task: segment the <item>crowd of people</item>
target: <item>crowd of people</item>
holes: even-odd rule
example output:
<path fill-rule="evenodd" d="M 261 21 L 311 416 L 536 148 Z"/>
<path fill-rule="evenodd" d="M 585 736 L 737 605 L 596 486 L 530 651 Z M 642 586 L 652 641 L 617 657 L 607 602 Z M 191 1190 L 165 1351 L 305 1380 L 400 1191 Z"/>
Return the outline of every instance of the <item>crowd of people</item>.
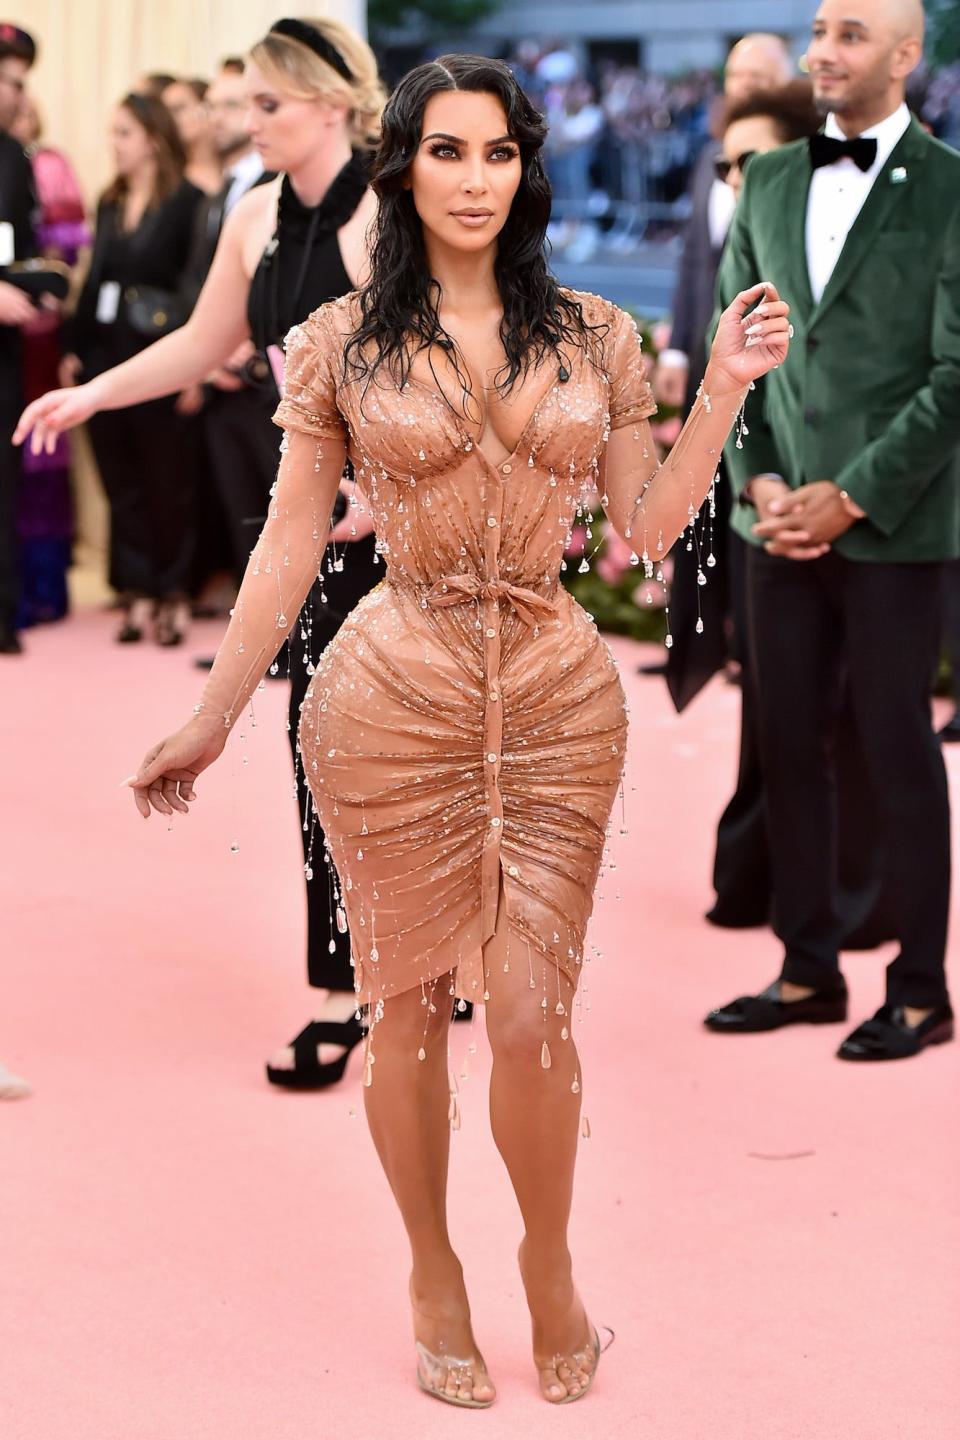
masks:
<path fill-rule="evenodd" d="M 82 206 L 43 217 L 60 241 L 41 245 L 33 223 L 35 175 L 9 128 L 25 118 L 31 37 L 0 26 L 1 236 L 0 357 L 19 411 L 36 314 L 58 334 L 60 385 L 31 400 L 3 443 L 0 649 L 17 652 L 19 451 L 63 481 L 65 432 L 87 421 L 111 511 L 110 580 L 122 602 L 119 643 L 181 644 L 194 598 L 224 558 L 241 590 L 201 700 L 183 728 L 151 749 L 129 782 L 141 815 L 185 813 L 259 681 L 289 641 L 290 721 L 308 903 L 308 976 L 324 996 L 315 1017 L 267 1066 L 272 1084 L 314 1090 L 336 1084 L 360 1044 L 369 1126 L 411 1240 L 419 1385 L 449 1403 L 485 1407 L 495 1399 L 445 1222 L 446 1154 L 457 1095 L 447 1093 L 446 1026 L 482 1002 L 494 1056 L 492 1123 L 528 1228 L 521 1259 L 543 1398 L 561 1404 L 589 1392 L 602 1347 L 572 1280 L 566 1234 L 582 1085 L 570 1024 L 604 835 L 622 770 L 626 717 L 613 662 L 557 577 L 578 516 L 596 500 L 648 579 L 675 550 L 674 612 L 666 678 L 681 709 L 734 647 L 743 677 L 743 740 L 739 787 L 720 829 L 715 923 L 772 926 L 784 955 L 773 984 L 710 1012 L 705 1025 L 725 1035 L 847 1020 L 840 949 L 897 938 L 885 1005 L 844 1039 L 844 1061 L 902 1060 L 954 1037 L 945 969 L 950 847 L 946 776 L 928 709 L 946 568 L 960 556 L 956 246 L 960 243 L 960 158 L 910 116 L 905 90 L 922 54 L 923 12 L 915 0 L 823 0 L 813 20 L 806 81 L 777 36 L 749 35 L 730 52 L 723 108 L 712 115 L 704 76 L 671 86 L 611 67 L 592 89 L 565 50 L 522 48 L 514 65 L 461 55 L 415 67 L 386 99 L 369 46 L 337 21 L 279 20 L 243 61 L 227 61 L 212 82 L 150 75 L 123 97 L 110 120 L 115 176 L 97 204 L 90 260 L 75 307 L 61 319 L 62 260 L 84 240 Z M 670 342 L 653 382 L 687 417 L 668 457 L 656 454 L 650 368 L 632 318 L 605 299 L 560 289 L 546 267 L 550 175 L 562 200 L 592 186 L 603 134 L 627 148 L 652 131 L 672 132 L 696 172 Z M 915 301 L 893 335 L 878 296 L 897 286 Z M 203 476 L 219 520 L 198 523 Z M 732 500 L 714 484 L 723 453 Z M 286 434 L 278 473 L 274 411 Z"/>
<path fill-rule="evenodd" d="M 687 175 L 709 135 L 711 111 L 716 94 L 716 79 L 712 70 L 694 70 L 676 78 L 646 72 L 638 66 L 605 59 L 586 69 L 575 54 L 561 45 L 530 40 L 518 43 L 509 62 L 523 85 L 546 115 L 549 127 L 544 157 L 553 192 L 555 221 L 549 234 L 553 248 L 575 262 L 590 259 L 600 242 L 625 254 L 633 250 L 651 218 L 680 218 Z"/>

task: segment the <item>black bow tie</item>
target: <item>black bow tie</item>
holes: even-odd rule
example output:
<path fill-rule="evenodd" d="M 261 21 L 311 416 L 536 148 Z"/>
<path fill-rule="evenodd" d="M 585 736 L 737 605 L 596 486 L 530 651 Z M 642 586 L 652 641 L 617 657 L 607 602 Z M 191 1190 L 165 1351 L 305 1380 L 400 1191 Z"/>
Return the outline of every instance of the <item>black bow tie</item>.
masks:
<path fill-rule="evenodd" d="M 844 140 L 818 133 L 809 137 L 809 149 L 812 168 L 816 169 L 833 164 L 845 157 L 850 157 L 862 172 L 868 171 L 875 162 L 877 151 L 877 140 L 873 138 L 859 137 Z"/>

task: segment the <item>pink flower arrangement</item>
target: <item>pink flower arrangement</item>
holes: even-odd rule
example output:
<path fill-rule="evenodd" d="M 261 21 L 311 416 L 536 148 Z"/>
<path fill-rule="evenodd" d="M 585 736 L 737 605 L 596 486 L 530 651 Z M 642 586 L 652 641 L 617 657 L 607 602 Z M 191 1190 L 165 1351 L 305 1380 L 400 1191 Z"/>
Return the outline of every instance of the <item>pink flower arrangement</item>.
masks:
<path fill-rule="evenodd" d="M 586 527 L 582 525 L 574 526 L 564 553 L 567 559 L 577 559 L 584 555 L 586 547 Z"/>
<path fill-rule="evenodd" d="M 603 552 L 596 565 L 596 574 L 609 585 L 617 585 L 630 567 L 630 557 L 633 552 L 629 544 L 619 536 L 611 526 L 605 526 Z"/>

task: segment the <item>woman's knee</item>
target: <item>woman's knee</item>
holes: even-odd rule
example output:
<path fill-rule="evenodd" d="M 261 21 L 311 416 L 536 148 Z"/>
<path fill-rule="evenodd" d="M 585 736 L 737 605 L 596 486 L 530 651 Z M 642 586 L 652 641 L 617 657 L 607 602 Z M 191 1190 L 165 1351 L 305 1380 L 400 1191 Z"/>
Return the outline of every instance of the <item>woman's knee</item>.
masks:
<path fill-rule="evenodd" d="M 516 1003 L 488 1004 L 486 1018 L 488 1035 L 494 1060 L 517 1066 L 538 1067 L 542 1065 L 544 1043 L 551 1055 L 557 1048 L 570 1040 L 571 1020 L 569 1003 L 563 1003 L 563 1014 L 557 1013 L 555 997 L 544 1010 L 542 995 L 532 991 Z"/>
<path fill-rule="evenodd" d="M 392 1044 L 412 1044 L 415 1049 L 427 1041 L 445 1036 L 452 1015 L 451 974 L 445 974 L 432 981 L 384 1000 L 380 1017 L 376 1017 L 376 1006 L 372 1007 L 377 1040 L 384 1040 Z"/>

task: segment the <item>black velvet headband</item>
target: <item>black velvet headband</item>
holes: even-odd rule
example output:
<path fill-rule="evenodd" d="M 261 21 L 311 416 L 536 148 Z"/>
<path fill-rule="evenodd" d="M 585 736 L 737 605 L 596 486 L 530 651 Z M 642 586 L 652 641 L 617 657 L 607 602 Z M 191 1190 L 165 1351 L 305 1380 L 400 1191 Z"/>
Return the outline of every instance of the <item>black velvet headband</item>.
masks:
<path fill-rule="evenodd" d="M 303 21 L 291 18 L 285 18 L 273 23 L 270 32 L 295 40 L 309 48 L 327 63 L 345 80 L 350 83 L 354 83 L 354 76 L 340 53 L 318 28 Z"/>

